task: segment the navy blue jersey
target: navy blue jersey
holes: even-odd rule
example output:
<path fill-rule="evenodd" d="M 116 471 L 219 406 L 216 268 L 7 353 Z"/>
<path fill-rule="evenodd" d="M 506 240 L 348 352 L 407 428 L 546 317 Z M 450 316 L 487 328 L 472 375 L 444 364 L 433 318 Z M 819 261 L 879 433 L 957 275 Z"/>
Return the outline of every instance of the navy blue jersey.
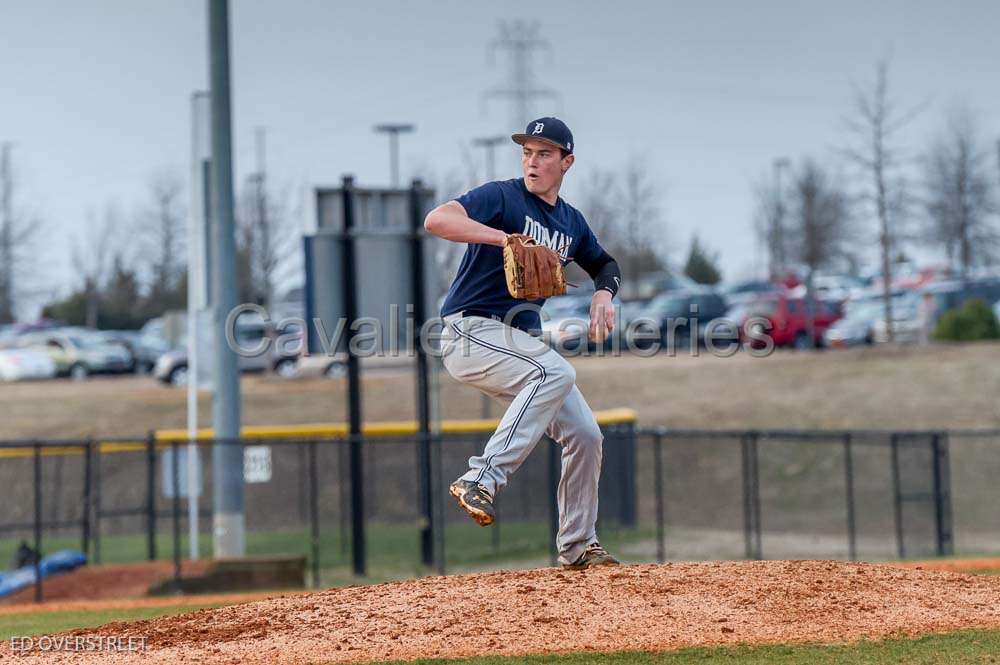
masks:
<path fill-rule="evenodd" d="M 455 199 L 472 219 L 510 234 L 522 233 L 531 237 L 537 242 L 559 252 L 564 265 L 573 260 L 586 268 L 605 253 L 580 212 L 558 197 L 554 207 L 528 191 L 520 177 L 516 179 L 486 183 Z M 541 330 L 539 311 L 546 299 L 530 301 L 515 299 L 509 293 L 504 272 L 502 247 L 484 244 L 469 244 L 441 310 L 441 317 L 465 310 L 505 317 L 512 308 L 520 307 L 510 325 L 525 330 Z M 524 307 L 527 302 L 535 306 Z"/>

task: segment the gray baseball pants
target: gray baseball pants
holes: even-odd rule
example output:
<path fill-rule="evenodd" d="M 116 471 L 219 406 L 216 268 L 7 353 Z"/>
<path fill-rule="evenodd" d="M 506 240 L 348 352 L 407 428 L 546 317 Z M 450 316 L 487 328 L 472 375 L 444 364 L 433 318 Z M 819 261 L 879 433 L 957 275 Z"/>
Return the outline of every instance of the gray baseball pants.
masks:
<path fill-rule="evenodd" d="M 454 314 L 444 318 L 442 357 L 444 366 L 455 379 L 473 386 L 493 397 L 511 402 L 482 455 L 469 458 L 469 469 L 461 479 L 478 482 L 493 496 L 507 485 L 508 479 L 520 466 L 545 433 L 561 446 L 561 476 L 558 487 L 559 529 L 557 539 L 560 563 L 573 563 L 589 544 L 597 541 L 598 487 L 602 458 L 603 435 L 590 408 L 575 383 L 575 370 L 567 361 L 538 338 L 489 318 Z"/>

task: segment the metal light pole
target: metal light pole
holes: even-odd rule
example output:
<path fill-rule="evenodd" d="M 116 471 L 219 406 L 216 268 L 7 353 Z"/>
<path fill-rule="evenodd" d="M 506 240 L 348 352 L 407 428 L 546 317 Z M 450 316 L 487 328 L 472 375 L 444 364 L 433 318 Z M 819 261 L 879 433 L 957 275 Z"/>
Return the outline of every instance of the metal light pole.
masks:
<path fill-rule="evenodd" d="M 374 130 L 378 133 L 385 133 L 389 135 L 390 141 L 390 161 L 391 185 L 394 189 L 399 187 L 399 169 L 398 138 L 400 133 L 409 133 L 415 131 L 415 125 L 411 124 L 397 124 L 386 123 L 375 126 Z"/>
<path fill-rule="evenodd" d="M 14 270 L 13 233 L 13 220 L 11 208 L 12 186 L 10 155 L 13 143 L 5 142 L 0 145 L 0 186 L 2 190 L 0 208 L 0 272 L 0 323 L 14 322 L 15 313 L 13 307 L 15 297 L 13 279 Z"/>
<path fill-rule="evenodd" d="M 244 486 L 243 481 L 243 451 L 240 442 L 240 386 L 235 352 L 228 346 L 224 328 L 228 313 L 237 305 L 236 271 L 231 150 L 230 74 L 227 0 L 208 0 L 212 155 L 211 165 L 212 235 L 210 267 L 214 332 L 213 339 L 216 391 L 213 403 L 214 441 L 213 448 L 213 541 L 215 557 L 237 557 L 245 554 Z"/>
<path fill-rule="evenodd" d="M 473 145 L 477 147 L 481 147 L 485 149 L 486 157 L 487 179 L 491 181 L 496 178 L 495 171 L 495 147 L 509 140 L 502 136 L 494 136 L 492 137 L 481 137 L 473 140 Z"/>
<path fill-rule="evenodd" d="M 509 139 L 502 136 L 494 136 L 490 137 L 481 137 L 473 139 L 473 145 L 477 147 L 481 147 L 485 149 L 486 157 L 486 166 L 487 180 L 492 181 L 496 179 L 495 170 L 495 147 Z M 486 419 L 491 418 L 492 404 L 489 396 L 484 393 L 481 396 L 481 418 Z M 498 533 L 497 529 L 494 529 L 494 534 Z"/>

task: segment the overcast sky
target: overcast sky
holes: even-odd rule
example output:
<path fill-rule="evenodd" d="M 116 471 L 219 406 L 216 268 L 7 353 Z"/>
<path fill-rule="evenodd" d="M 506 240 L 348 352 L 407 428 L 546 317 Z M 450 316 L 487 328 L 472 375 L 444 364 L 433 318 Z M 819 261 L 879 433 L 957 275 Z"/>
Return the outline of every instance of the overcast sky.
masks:
<path fill-rule="evenodd" d="M 253 167 L 255 126 L 267 127 L 270 178 L 295 191 L 334 182 L 350 171 L 363 186 L 388 183 L 387 139 L 370 131 L 377 121 L 413 121 L 419 132 L 402 139 L 403 174 L 458 172 L 471 137 L 513 131 L 511 106 L 503 102 L 484 103 L 483 92 L 507 79 L 506 61 L 487 57 L 500 20 L 537 20 L 551 47 L 532 66 L 539 83 L 559 91 L 559 101 L 537 107 L 538 115 L 559 114 L 575 132 L 578 161 L 562 192 L 573 203 L 588 168 L 621 168 L 631 159 L 644 158 L 659 189 L 673 261 L 680 262 L 694 232 L 722 257 L 726 277 L 744 276 L 763 262 L 751 232 L 754 181 L 767 174 L 775 156 L 831 158 L 846 136 L 840 121 L 850 107 L 850 83 L 870 80 L 878 56 L 892 54 L 892 84 L 903 107 L 931 99 L 929 108 L 902 137 L 914 155 L 942 124 L 946 108 L 960 100 L 977 112 L 985 138 L 1000 136 L 1000 87 L 998 83 L 1000 4 L 993 2 L 611 2 L 548 1 L 321 2 L 245 0 L 231 4 L 235 176 L 239 184 Z M 129 212 L 142 200 L 151 175 L 166 169 L 187 177 L 190 146 L 189 96 L 207 83 L 205 3 L 199 0 L 104 0 L 98 3 L 4 0 L 0 36 L 0 140 L 12 140 L 22 199 L 45 219 L 45 250 L 40 278 L 51 287 L 67 289 L 74 279 L 68 258 L 73 235 L 80 232 L 87 211 L 113 201 Z M 504 177 L 516 176 L 515 146 L 510 144 Z"/>

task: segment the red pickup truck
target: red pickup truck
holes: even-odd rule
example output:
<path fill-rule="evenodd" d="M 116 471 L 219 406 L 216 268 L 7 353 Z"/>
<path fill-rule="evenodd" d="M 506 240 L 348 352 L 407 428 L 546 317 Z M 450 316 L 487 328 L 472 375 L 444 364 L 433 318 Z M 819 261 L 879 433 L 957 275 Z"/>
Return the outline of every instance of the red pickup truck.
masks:
<path fill-rule="evenodd" d="M 789 346 L 800 349 L 813 348 L 809 342 L 806 299 L 802 297 L 790 297 L 784 294 L 770 295 L 739 305 L 726 316 L 738 325 L 742 335 L 746 335 L 745 324 L 749 318 L 757 317 L 766 319 L 770 325 L 765 324 L 762 333 L 771 336 L 776 347 Z M 839 303 L 812 299 L 815 347 L 823 346 L 824 332 L 836 321 L 843 316 Z"/>

